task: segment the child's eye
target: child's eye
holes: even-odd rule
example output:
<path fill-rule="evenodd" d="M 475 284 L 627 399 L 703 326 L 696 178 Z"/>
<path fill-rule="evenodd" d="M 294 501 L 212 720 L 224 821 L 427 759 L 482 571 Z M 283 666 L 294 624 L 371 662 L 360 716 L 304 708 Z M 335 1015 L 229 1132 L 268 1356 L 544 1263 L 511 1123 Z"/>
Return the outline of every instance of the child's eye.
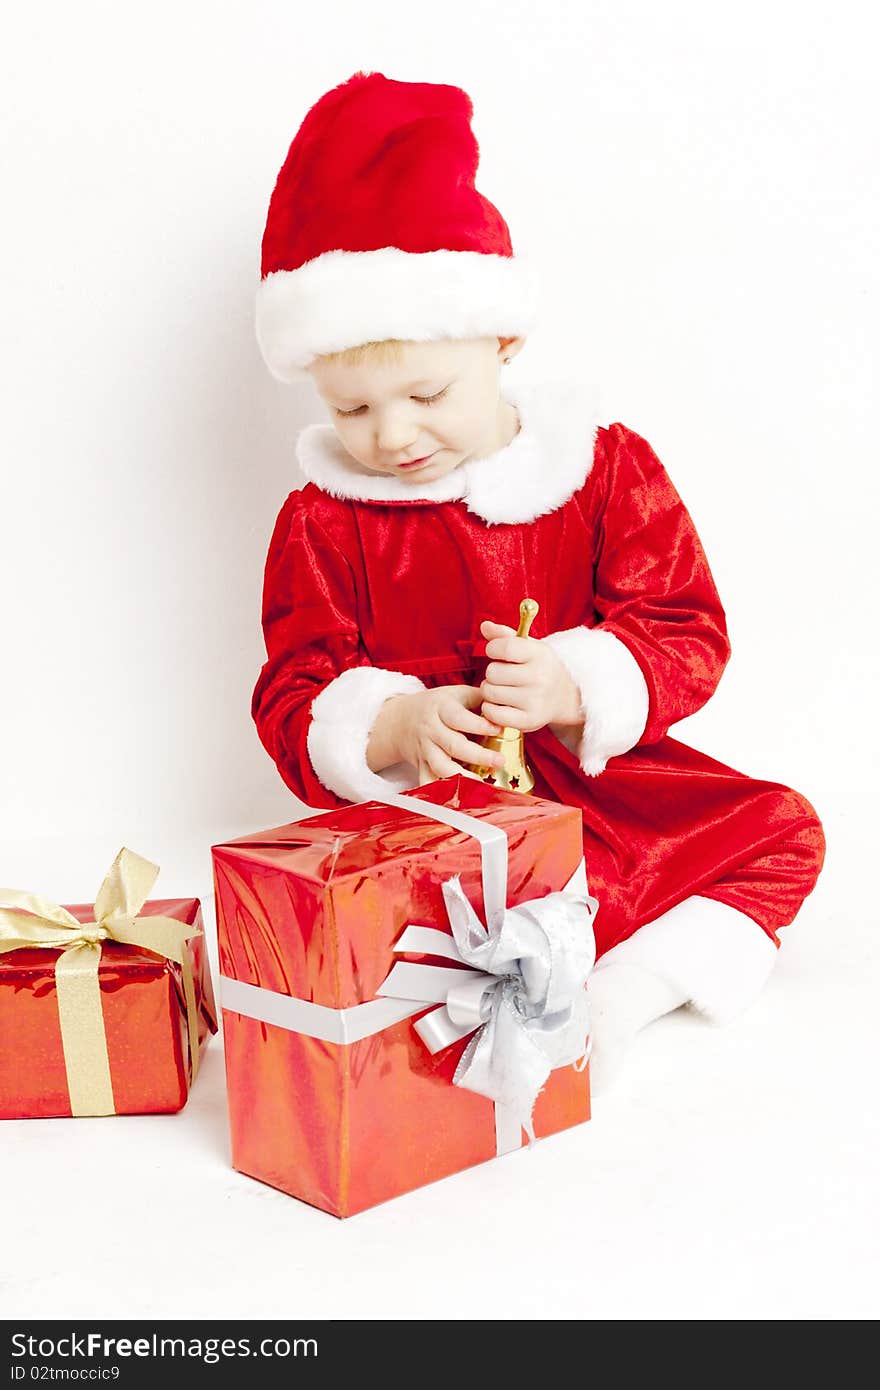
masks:
<path fill-rule="evenodd" d="M 432 404 L 440 400 L 447 392 L 449 388 L 444 388 L 434 395 L 429 397 L 424 397 L 414 396 L 413 399 L 421 403 L 428 404 Z"/>
<path fill-rule="evenodd" d="M 429 397 L 414 396 L 412 399 L 420 403 L 427 404 L 432 404 L 437 402 L 447 394 L 449 387 L 443 389 L 434 395 Z M 344 411 L 334 407 L 336 415 L 344 417 L 352 417 L 361 414 L 366 408 L 364 405 L 353 410 Z"/>

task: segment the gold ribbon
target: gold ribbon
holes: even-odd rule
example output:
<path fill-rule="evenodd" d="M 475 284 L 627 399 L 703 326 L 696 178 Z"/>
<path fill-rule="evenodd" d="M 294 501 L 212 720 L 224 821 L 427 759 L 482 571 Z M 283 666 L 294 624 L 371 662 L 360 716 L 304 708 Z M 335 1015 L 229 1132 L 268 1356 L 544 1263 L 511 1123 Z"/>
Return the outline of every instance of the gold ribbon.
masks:
<path fill-rule="evenodd" d="M 113 1115 L 115 1112 L 98 972 L 104 939 L 149 950 L 181 965 L 186 1006 L 190 1061 L 190 1086 L 195 1079 L 199 1064 L 198 1013 L 188 940 L 201 933 L 201 929 L 164 915 L 138 917 L 159 872 L 158 866 L 123 847 L 105 876 L 94 903 L 94 922 L 81 923 L 61 905 L 33 893 L 0 888 L 0 919 L 0 953 L 35 947 L 61 950 L 54 967 L 58 1010 L 72 1115 Z"/>

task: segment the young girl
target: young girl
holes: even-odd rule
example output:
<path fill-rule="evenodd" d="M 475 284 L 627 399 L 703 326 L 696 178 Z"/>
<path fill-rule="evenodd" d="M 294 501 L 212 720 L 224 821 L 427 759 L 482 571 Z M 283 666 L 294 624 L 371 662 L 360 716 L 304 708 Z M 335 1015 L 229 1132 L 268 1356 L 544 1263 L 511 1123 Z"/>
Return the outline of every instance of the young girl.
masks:
<path fill-rule="evenodd" d="M 323 96 L 307 114 L 280 172 L 268 209 L 257 303 L 257 336 L 268 367 L 282 381 L 311 377 L 332 418 L 301 432 L 296 454 L 307 485 L 290 493 L 273 528 L 265 572 L 263 624 L 267 653 L 251 702 L 259 736 L 289 788 L 310 807 L 329 808 L 420 785 L 494 760 L 479 740 L 505 726 L 521 729 L 537 795 L 581 808 L 589 889 L 598 898 L 596 967 L 589 980 L 593 1017 L 592 1086 L 604 1089 L 638 1029 L 685 1003 L 721 1024 L 754 999 L 773 967 L 780 936 L 816 882 L 825 851 L 820 821 L 806 798 L 779 783 L 754 780 L 668 737 L 669 726 L 700 708 L 714 691 L 730 654 L 724 612 L 692 520 L 650 444 L 621 422 L 603 426 L 577 387 L 502 385 L 503 365 L 521 350 L 535 315 L 534 278 L 512 248 L 505 219 L 474 187 L 478 155 L 468 95 L 454 86 L 398 82 L 360 72 Z M 524 596 L 540 604 L 528 638 L 515 635 Z"/>

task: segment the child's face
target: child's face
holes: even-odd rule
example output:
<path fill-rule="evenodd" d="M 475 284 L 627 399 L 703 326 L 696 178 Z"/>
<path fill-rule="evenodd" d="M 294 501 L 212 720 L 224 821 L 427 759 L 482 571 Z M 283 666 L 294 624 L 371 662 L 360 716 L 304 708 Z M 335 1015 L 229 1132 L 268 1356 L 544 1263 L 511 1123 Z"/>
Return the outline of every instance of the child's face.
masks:
<path fill-rule="evenodd" d="M 518 420 L 512 405 L 500 397 L 499 376 L 502 357 L 513 357 L 525 339 L 485 338 L 402 343 L 399 358 L 384 361 L 373 357 L 356 364 L 320 357 L 308 369 L 324 402 L 328 405 L 334 427 L 347 452 L 364 467 L 374 472 L 422 481 L 439 479 L 470 458 L 486 456 L 507 444 L 517 432 Z M 404 466 L 409 461 L 427 458 L 427 462 Z"/>

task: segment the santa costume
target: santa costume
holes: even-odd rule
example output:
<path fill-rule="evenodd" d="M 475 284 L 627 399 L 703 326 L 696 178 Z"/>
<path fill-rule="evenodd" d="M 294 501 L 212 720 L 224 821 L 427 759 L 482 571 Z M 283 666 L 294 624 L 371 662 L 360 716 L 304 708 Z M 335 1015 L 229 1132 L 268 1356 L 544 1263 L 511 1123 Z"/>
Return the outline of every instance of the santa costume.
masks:
<path fill-rule="evenodd" d="M 810 802 L 787 786 L 746 776 L 668 736 L 670 727 L 700 708 L 714 691 L 730 654 L 724 611 L 692 520 L 650 443 L 622 422 L 604 422 L 578 385 L 502 386 L 519 419 L 520 430 L 506 447 L 423 483 L 365 470 L 343 447 L 331 424 L 314 424 L 301 432 L 295 452 L 306 484 L 290 492 L 277 518 L 266 561 L 262 616 L 267 655 L 253 693 L 252 712 L 259 735 L 288 787 L 310 807 L 330 808 L 418 786 L 416 769 L 403 763 L 374 774 L 365 760 L 370 731 L 387 697 L 448 684 L 480 685 L 487 663 L 481 619 L 516 626 L 524 596 L 540 604 L 529 634 L 551 645 L 581 692 L 584 727 L 547 726 L 523 736 L 537 796 L 580 807 L 589 890 L 598 898 L 596 993 L 603 1011 L 601 972 L 616 991 L 654 988 L 653 1015 L 687 1001 L 718 1023 L 737 1015 L 759 992 L 776 958 L 780 935 L 815 884 L 825 852 L 821 823 Z M 257 302 L 257 337 L 268 367 L 279 380 L 297 381 L 317 355 L 374 340 L 525 336 L 535 321 L 535 271 L 513 253 L 506 223 L 474 186 L 478 157 L 469 98 L 458 87 L 393 81 L 378 73 L 358 73 L 312 106 L 290 148 L 270 201 Z"/>

